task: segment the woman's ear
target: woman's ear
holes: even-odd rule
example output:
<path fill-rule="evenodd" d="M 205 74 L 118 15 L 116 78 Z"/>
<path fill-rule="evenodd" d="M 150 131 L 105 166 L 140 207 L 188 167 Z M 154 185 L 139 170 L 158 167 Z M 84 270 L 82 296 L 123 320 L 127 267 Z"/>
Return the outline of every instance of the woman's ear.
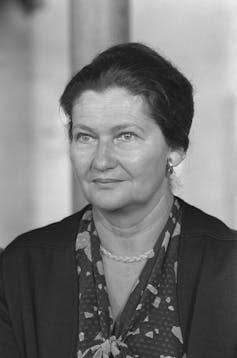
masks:
<path fill-rule="evenodd" d="M 185 151 L 182 149 L 178 149 L 174 150 L 171 150 L 168 156 L 168 160 L 172 163 L 173 167 L 175 167 L 177 166 L 184 160 L 185 156 Z"/>

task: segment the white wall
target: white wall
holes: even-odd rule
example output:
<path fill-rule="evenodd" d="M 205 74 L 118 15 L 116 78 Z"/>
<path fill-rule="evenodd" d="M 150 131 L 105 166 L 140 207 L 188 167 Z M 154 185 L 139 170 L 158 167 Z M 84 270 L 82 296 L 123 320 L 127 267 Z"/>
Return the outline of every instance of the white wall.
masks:
<path fill-rule="evenodd" d="M 31 14 L 25 14 L 16 2 L 6 2 L 6 6 L 0 6 L 0 111 L 1 115 L 0 126 L 0 242 L 0 246 L 4 247 L 17 235 L 36 226 L 40 226 L 61 218 L 71 212 L 71 175 L 69 166 L 67 141 L 63 126 L 60 121 L 58 99 L 69 75 L 69 65 L 68 0 L 52 0 L 46 2 L 43 7 Z"/>
<path fill-rule="evenodd" d="M 181 197 L 203 209 L 217 216 L 233 227 L 237 228 L 237 159 L 236 154 L 237 132 L 237 120 L 236 116 L 237 100 L 236 94 L 237 86 L 237 5 L 236 0 L 131 0 L 130 4 L 131 12 L 131 24 L 130 29 L 132 41 L 140 41 L 149 44 L 166 56 L 184 72 L 194 85 L 195 93 L 195 114 L 191 136 L 191 145 L 185 162 L 181 169 L 180 184 L 177 192 Z"/>

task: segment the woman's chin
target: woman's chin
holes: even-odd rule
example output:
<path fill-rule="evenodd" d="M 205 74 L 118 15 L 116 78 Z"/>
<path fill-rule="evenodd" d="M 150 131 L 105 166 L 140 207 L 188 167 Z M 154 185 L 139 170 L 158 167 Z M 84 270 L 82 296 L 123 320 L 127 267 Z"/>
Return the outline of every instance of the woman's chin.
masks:
<path fill-rule="evenodd" d="M 91 204 L 101 210 L 109 211 L 113 211 L 122 210 L 129 206 L 130 202 L 127 197 L 123 197 L 114 195 L 105 195 L 103 196 L 89 196 L 87 199 Z"/>
<path fill-rule="evenodd" d="M 98 201 L 99 200 L 92 202 L 92 206 L 94 206 L 101 210 L 108 211 L 116 211 L 124 209 L 126 206 L 126 204 L 121 202 L 114 202 Z"/>

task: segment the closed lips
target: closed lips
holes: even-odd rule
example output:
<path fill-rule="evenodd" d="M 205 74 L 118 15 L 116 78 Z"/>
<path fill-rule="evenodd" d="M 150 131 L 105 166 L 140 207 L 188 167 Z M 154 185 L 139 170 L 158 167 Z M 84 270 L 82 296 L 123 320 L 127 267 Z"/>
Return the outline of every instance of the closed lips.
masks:
<path fill-rule="evenodd" d="M 98 178 L 91 180 L 94 182 L 105 183 L 118 182 L 122 181 L 122 180 L 110 178 Z"/>

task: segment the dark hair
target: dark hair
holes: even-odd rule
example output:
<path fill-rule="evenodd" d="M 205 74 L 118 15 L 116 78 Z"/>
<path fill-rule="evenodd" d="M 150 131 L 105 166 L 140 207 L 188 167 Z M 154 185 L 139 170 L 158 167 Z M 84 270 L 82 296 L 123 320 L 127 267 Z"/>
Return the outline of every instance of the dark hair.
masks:
<path fill-rule="evenodd" d="M 194 109 L 192 90 L 192 86 L 188 80 L 167 60 L 149 47 L 139 43 L 124 43 L 109 48 L 98 55 L 94 59 L 91 63 L 80 70 L 71 80 L 66 87 L 60 99 L 60 103 L 65 113 L 69 119 L 69 137 L 72 138 L 72 111 L 74 103 L 84 91 L 88 90 L 103 91 L 112 87 L 121 87 L 127 89 L 131 94 L 140 95 L 145 99 L 149 109 L 151 117 L 156 121 L 162 132 L 168 145 L 175 149 L 182 148 L 186 151 L 189 144 L 189 139 L 188 137 L 192 121 Z"/>

